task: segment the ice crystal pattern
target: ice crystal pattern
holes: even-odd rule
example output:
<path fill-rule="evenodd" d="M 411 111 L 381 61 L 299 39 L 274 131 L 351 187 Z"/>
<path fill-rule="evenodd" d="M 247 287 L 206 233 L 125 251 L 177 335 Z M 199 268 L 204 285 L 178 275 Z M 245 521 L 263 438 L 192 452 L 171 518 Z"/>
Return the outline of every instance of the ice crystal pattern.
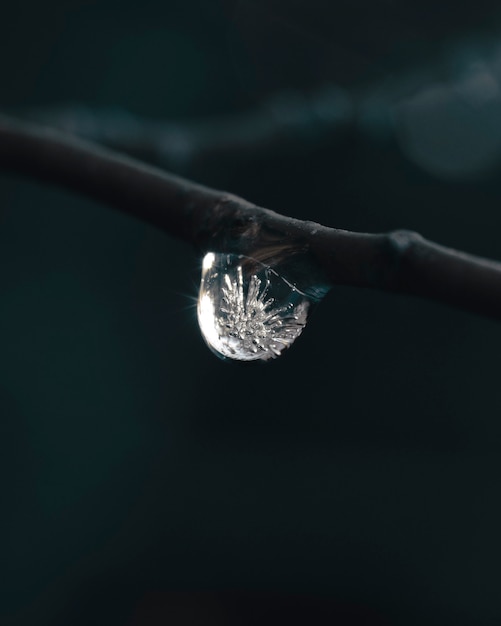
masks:
<path fill-rule="evenodd" d="M 267 360 L 276 358 L 297 339 L 305 325 L 310 304 L 308 298 L 271 268 L 237 255 L 209 253 L 204 257 L 198 307 L 198 320 L 203 337 L 210 348 L 220 357 L 244 361 Z M 253 271 L 248 270 L 249 264 Z"/>

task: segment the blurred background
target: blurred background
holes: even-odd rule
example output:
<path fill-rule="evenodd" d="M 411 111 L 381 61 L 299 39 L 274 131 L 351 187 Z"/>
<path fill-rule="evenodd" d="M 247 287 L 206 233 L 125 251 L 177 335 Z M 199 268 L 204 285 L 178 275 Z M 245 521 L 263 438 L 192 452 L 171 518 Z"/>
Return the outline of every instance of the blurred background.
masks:
<path fill-rule="evenodd" d="M 501 327 L 495 322 L 417 299 L 349 288 L 332 288 L 292 350 L 272 364 L 245 367 L 219 361 L 205 346 L 198 330 L 195 305 L 201 260 L 191 249 L 148 226 L 76 195 L 0 173 L 0 449 L 1 477 L 0 623 L 10 626 L 104 625 L 119 626 L 279 624 L 394 625 L 430 624 L 484 625 L 501 623 L 500 382 Z M 0 25 L 0 109 L 112 145 L 213 187 L 225 189 L 276 211 L 341 228 L 372 232 L 408 227 L 437 242 L 491 258 L 501 259 L 501 12 L 494 2 L 307 0 L 33 1 L 3 4 Z"/>

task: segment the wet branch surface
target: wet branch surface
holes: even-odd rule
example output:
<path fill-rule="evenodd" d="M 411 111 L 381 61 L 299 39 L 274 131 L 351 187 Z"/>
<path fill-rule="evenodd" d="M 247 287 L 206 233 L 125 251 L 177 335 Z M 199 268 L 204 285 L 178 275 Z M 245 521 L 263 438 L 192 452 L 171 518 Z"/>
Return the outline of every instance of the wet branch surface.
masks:
<path fill-rule="evenodd" d="M 257 206 L 232 194 L 208 188 L 85 141 L 44 128 L 0 116 L 0 169 L 74 191 L 159 228 L 169 235 L 193 245 L 198 252 L 210 250 L 244 254 L 272 264 L 294 253 L 307 254 L 331 285 L 349 285 L 423 297 L 490 317 L 501 319 L 501 263 L 480 258 L 430 242 L 416 233 L 402 230 L 384 234 L 370 234 L 345 231 L 291 218 Z"/>

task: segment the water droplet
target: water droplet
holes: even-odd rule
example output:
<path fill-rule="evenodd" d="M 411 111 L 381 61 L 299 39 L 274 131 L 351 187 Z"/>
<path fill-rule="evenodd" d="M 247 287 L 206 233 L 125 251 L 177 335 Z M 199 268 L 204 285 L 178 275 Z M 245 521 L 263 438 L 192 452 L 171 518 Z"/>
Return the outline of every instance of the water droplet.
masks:
<path fill-rule="evenodd" d="M 251 258 L 240 255 L 208 252 L 203 260 L 202 275 L 198 303 L 198 319 L 201 332 L 208 346 L 220 357 L 242 361 L 270 360 L 277 357 L 295 341 L 304 328 L 312 303 L 320 298 L 307 295 L 286 279 L 274 269 Z"/>

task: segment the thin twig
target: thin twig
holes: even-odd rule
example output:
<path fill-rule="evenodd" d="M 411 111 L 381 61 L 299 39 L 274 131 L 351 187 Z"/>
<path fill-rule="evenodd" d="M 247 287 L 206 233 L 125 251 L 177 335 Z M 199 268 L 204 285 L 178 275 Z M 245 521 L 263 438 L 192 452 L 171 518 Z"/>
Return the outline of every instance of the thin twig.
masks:
<path fill-rule="evenodd" d="M 17 113 L 28 119 L 106 146 L 164 168 L 188 175 L 210 161 L 246 163 L 273 155 L 301 155 L 329 146 L 335 154 L 346 139 L 360 145 L 368 145 L 382 140 L 391 144 L 406 159 L 432 176 L 450 181 L 490 176 L 498 171 L 501 161 L 501 140 L 498 131 L 501 116 L 500 63 L 501 47 L 495 37 L 488 44 L 472 46 L 471 41 L 459 42 L 432 63 L 379 79 L 371 84 L 360 84 L 349 91 L 333 84 L 327 84 L 308 93 L 292 90 L 279 92 L 246 111 L 205 119 L 181 121 L 149 120 L 119 108 L 93 108 L 80 104 L 32 108 Z M 450 58 L 455 60 L 451 69 Z"/>
<path fill-rule="evenodd" d="M 185 241 L 200 251 L 212 249 L 244 254 L 267 261 L 295 252 L 306 253 L 323 272 L 329 283 L 374 288 L 404 294 L 417 295 L 494 318 L 501 318 L 501 264 L 456 251 L 428 241 L 412 231 L 397 231 L 386 234 L 357 233 L 325 227 L 311 222 L 294 219 L 254 205 L 234 195 L 210 189 L 89 143 L 46 129 L 22 123 L 6 118 L 0 118 L 0 168 L 15 173 L 70 189 L 155 226 L 172 236 Z"/>
<path fill-rule="evenodd" d="M 197 162 L 220 157 L 239 158 L 250 158 L 260 154 L 295 149 L 304 150 L 327 142 L 331 144 L 350 130 L 353 122 L 353 103 L 345 90 L 333 85 L 327 85 L 308 96 L 295 91 L 282 92 L 266 100 L 254 109 L 230 115 L 185 123 L 147 120 L 120 109 L 93 109 L 80 104 L 27 110 L 23 113 L 28 119 L 106 146 L 110 148 L 167 168 L 185 170 Z"/>

